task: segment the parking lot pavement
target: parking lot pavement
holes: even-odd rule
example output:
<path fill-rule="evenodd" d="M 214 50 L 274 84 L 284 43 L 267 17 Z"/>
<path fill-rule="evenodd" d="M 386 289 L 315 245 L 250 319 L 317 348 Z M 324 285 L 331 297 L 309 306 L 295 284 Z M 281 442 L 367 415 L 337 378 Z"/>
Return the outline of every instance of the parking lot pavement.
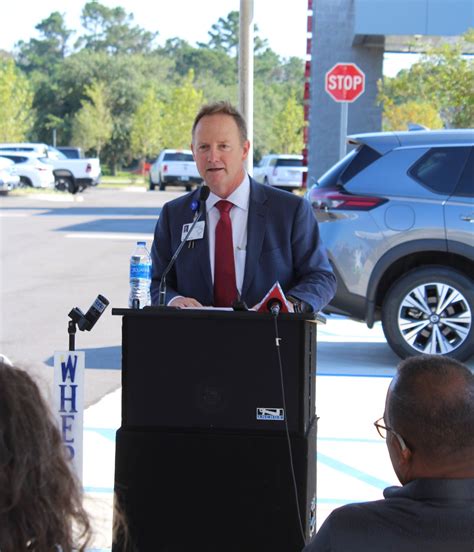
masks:
<path fill-rule="evenodd" d="M 369 330 L 362 325 L 339 317 L 330 317 L 327 324 L 318 328 L 318 359 L 316 408 L 319 418 L 317 448 L 317 523 L 318 527 L 333 509 L 345 503 L 378 499 L 382 498 L 382 489 L 389 485 L 398 483 L 391 467 L 384 441 L 378 437 L 373 422 L 383 414 L 386 391 L 398 360 L 388 349 L 380 329 Z M 120 425 L 121 389 L 117 389 L 86 410 L 84 421 L 84 486 L 87 497 L 86 504 L 92 515 L 96 535 L 94 541 L 95 549 L 108 549 L 111 545 L 111 518 L 114 474 L 115 432 Z M 373 346 L 380 349 L 377 360 L 373 360 L 370 351 Z"/>

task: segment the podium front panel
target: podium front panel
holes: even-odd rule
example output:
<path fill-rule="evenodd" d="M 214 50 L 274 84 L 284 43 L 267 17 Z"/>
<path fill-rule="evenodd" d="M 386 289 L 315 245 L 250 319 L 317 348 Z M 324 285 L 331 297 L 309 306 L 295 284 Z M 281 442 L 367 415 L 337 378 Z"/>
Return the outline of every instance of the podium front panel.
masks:
<path fill-rule="evenodd" d="M 210 552 L 300 552 L 315 529 L 316 465 L 316 439 L 317 425 L 315 420 L 305 437 L 292 436 L 291 443 L 303 537 L 300 529 L 286 436 L 260 433 L 251 435 L 201 432 L 119 430 L 117 437 L 117 450 L 115 476 L 115 490 L 128 524 L 131 546 L 125 548 L 118 543 L 113 547 L 114 552 L 136 551 L 143 552 L 187 552 L 191 550 Z"/>
<path fill-rule="evenodd" d="M 286 409 L 283 400 L 280 371 L 277 352 L 274 322 L 271 316 L 248 313 L 184 311 L 151 315 L 130 312 L 123 319 L 123 336 L 122 363 L 123 373 L 122 428 L 188 428 L 213 430 L 284 431 L 286 418 L 290 433 L 305 434 L 314 416 L 316 353 L 316 323 L 281 315 L 278 320 Z"/>

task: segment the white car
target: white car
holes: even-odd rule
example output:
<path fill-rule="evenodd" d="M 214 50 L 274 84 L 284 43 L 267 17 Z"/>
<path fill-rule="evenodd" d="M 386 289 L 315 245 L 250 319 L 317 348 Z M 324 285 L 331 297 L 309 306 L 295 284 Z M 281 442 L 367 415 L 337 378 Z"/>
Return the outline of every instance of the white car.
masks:
<path fill-rule="evenodd" d="M 36 153 L 9 151 L 6 150 L 1 152 L 1 157 L 6 158 L 14 162 L 16 173 L 19 177 L 21 186 L 30 186 L 36 188 L 55 188 L 55 177 L 53 171 L 53 167 L 49 164 L 45 158 L 39 158 Z"/>
<path fill-rule="evenodd" d="M 190 191 L 193 184 L 197 185 L 201 183 L 202 179 L 199 173 L 191 150 L 163 149 L 155 162 L 151 165 L 149 175 L 149 189 L 154 190 L 155 186 L 159 186 L 159 190 L 165 190 L 167 185 L 172 185 L 185 186 L 186 191 Z"/>
<path fill-rule="evenodd" d="M 68 189 L 72 194 L 84 189 L 88 186 L 95 186 L 100 182 L 101 174 L 100 160 L 96 158 L 69 159 L 61 152 L 56 148 L 43 143 L 0 143 L 0 155 L 4 155 L 5 151 L 20 153 L 28 153 L 48 162 L 52 166 L 58 189 Z"/>
<path fill-rule="evenodd" d="M 302 188 L 303 180 L 303 173 L 307 172 L 307 167 L 303 167 L 303 156 L 294 154 L 270 154 L 264 156 L 258 165 L 254 167 L 253 178 L 258 182 L 290 191 Z"/>
<path fill-rule="evenodd" d="M 0 156 L 0 194 L 7 194 L 11 190 L 17 187 L 20 182 L 20 178 L 16 172 L 15 163 L 11 160 Z"/>

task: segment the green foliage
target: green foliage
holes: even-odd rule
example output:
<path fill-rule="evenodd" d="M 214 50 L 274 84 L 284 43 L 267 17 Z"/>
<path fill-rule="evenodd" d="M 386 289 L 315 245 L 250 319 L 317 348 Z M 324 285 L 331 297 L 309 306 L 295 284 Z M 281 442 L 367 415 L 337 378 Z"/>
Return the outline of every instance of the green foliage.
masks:
<path fill-rule="evenodd" d="M 81 102 L 82 106 L 80 110 L 76 114 L 73 125 L 73 143 L 83 148 L 85 151 L 93 149 L 99 157 L 104 144 L 112 137 L 113 123 L 111 113 L 108 105 L 106 88 L 104 83 L 98 81 L 85 88 L 85 93 L 89 97 Z"/>
<path fill-rule="evenodd" d="M 149 88 L 142 102 L 138 107 L 132 118 L 130 137 L 130 146 L 131 154 L 138 158 L 149 158 L 157 156 L 163 146 L 165 130 L 163 126 L 163 116 L 164 104 L 157 97 L 156 91 L 152 88 Z"/>
<path fill-rule="evenodd" d="M 225 53 L 233 58 L 237 56 L 239 40 L 239 21 L 240 17 L 238 11 L 230 11 L 226 18 L 221 17 L 216 23 L 212 25 L 211 29 L 208 33 L 210 38 L 207 44 L 198 44 L 202 47 L 207 47 L 214 50 Z M 262 51 L 268 47 L 268 41 L 261 39 L 258 35 L 258 26 L 254 24 L 254 51 L 256 54 Z"/>
<path fill-rule="evenodd" d="M 14 60 L 0 61 L 0 142 L 20 142 L 26 139 L 26 136 L 32 124 L 34 114 L 32 110 L 32 105 L 33 95 L 28 80 L 15 66 Z"/>
<path fill-rule="evenodd" d="M 301 153 L 304 145 L 303 138 L 304 116 L 302 105 L 297 102 L 294 92 L 287 100 L 282 110 L 276 113 L 273 124 L 272 135 L 270 141 L 270 149 L 276 152 L 290 154 Z"/>
<path fill-rule="evenodd" d="M 436 108 L 431 103 L 410 101 L 405 103 L 396 105 L 392 103 L 384 106 L 383 130 L 389 131 L 402 130 L 407 130 L 409 123 L 416 123 L 427 127 L 430 129 L 438 129 L 443 127 L 443 123 Z"/>
<path fill-rule="evenodd" d="M 109 8 L 95 0 L 86 3 L 82 11 L 81 22 L 87 33 L 78 40 L 78 45 L 94 51 L 104 51 L 110 54 L 129 54 L 146 53 L 152 50 L 157 33 L 152 33 L 132 24 L 134 18 L 132 14 L 127 14 L 122 7 Z"/>
<path fill-rule="evenodd" d="M 27 43 L 20 41 L 17 46 L 19 51 L 18 60 L 19 66 L 24 70 L 28 72 L 37 70 L 42 71 L 49 71 L 56 64 L 62 61 L 68 52 L 68 42 L 73 33 L 72 31 L 67 29 L 64 19 L 64 15 L 54 11 L 49 17 L 43 20 L 35 27 L 39 32 L 41 36 L 39 39 L 32 39 Z"/>
<path fill-rule="evenodd" d="M 211 28 L 209 44 L 194 46 L 179 38 L 169 39 L 163 47 L 154 47 L 154 35 L 135 25 L 132 16 L 119 7 L 113 9 L 94 0 L 85 3 L 81 16 L 86 31 L 71 48 L 73 33 L 66 28 L 63 15 L 54 12 L 37 26 L 41 37 L 19 44 L 16 63 L 27 75 L 29 86 L 34 93 L 33 106 L 20 111 L 32 125 L 27 139 L 50 143 L 54 129 L 58 143 L 82 145 L 86 151 L 99 152 L 105 169 L 114 174 L 117 168 L 137 157 L 153 157 L 163 147 L 189 148 L 192 122 L 196 113 L 204 101 L 227 100 L 236 105 L 238 98 L 236 47 L 238 43 L 238 11 L 221 19 Z M 255 42 L 254 154 L 257 158 L 269 150 L 276 130 L 273 121 L 292 94 L 298 104 L 302 105 L 304 61 L 294 58 L 282 60 L 257 36 Z M 0 63 L 13 57 L 0 52 Z"/>
<path fill-rule="evenodd" d="M 182 85 L 175 87 L 172 91 L 170 100 L 166 105 L 163 118 L 164 131 L 164 148 L 188 148 L 191 141 L 191 130 L 195 115 L 204 102 L 204 97 L 202 91 L 196 90 L 193 84 L 194 76 L 194 72 L 191 68 Z"/>
<path fill-rule="evenodd" d="M 439 114 L 445 127 L 466 128 L 474 128 L 474 59 L 462 56 L 463 41 L 472 42 L 473 33 L 468 33 L 454 45 L 445 44 L 435 48 L 430 48 L 418 63 L 414 64 L 409 70 L 402 71 L 394 78 L 387 78 L 379 84 L 379 100 L 388 111 L 394 106 L 413 102 L 421 104 L 430 104 Z"/>

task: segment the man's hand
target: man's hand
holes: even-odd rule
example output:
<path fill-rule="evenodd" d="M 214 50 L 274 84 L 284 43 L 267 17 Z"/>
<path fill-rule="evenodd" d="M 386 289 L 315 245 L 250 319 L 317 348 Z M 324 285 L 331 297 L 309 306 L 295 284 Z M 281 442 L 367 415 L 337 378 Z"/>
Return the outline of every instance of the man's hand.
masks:
<path fill-rule="evenodd" d="M 194 298 L 178 296 L 178 297 L 173 298 L 168 304 L 168 306 L 171 306 L 179 308 L 188 308 L 186 307 L 197 308 L 202 307 L 201 303 L 200 303 L 195 299 Z"/>

